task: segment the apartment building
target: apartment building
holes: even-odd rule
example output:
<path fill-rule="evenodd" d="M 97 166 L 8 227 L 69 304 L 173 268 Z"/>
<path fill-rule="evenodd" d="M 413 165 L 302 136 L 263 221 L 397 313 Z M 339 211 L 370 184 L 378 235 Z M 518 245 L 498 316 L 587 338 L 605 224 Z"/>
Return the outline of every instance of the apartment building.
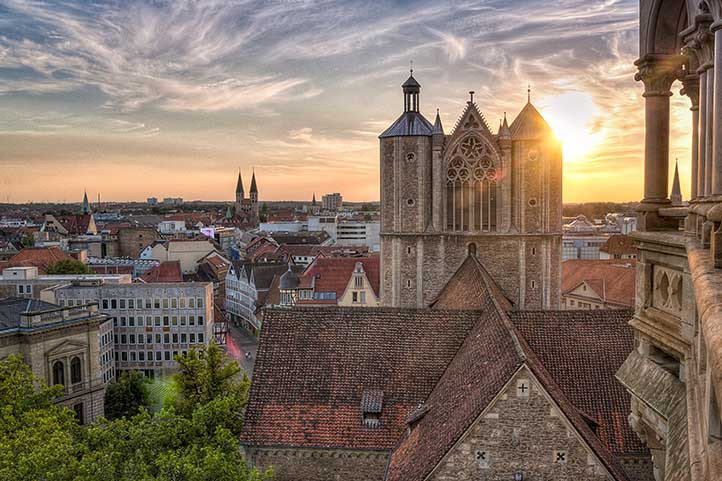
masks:
<path fill-rule="evenodd" d="M 67 284 L 45 290 L 42 297 L 46 300 L 54 300 L 62 306 L 72 307 L 97 301 L 101 312 L 111 317 L 113 325 L 114 358 L 117 370 L 140 370 L 148 377 L 165 376 L 177 370 L 176 355 L 187 352 L 192 348 L 208 345 L 213 335 L 213 287 L 211 283 L 165 283 L 113 285 L 97 281 L 74 281 Z"/>

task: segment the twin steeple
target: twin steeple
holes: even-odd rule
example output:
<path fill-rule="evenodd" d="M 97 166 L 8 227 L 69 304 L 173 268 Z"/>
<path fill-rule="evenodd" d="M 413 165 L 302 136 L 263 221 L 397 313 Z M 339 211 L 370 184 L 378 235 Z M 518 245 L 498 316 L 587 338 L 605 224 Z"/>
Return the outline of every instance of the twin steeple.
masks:
<path fill-rule="evenodd" d="M 237 196 L 239 193 L 242 199 L 244 196 L 244 190 L 241 173 L 239 168 L 239 172 L 237 180 L 236 192 Z M 257 194 L 258 192 L 255 175 L 255 171 L 253 171 L 250 189 L 250 194 Z"/>

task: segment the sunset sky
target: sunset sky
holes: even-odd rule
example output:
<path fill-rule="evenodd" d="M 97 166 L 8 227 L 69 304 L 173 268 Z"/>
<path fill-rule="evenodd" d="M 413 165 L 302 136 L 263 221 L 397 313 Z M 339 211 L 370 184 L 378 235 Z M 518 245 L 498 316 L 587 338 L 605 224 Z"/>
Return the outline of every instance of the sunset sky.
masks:
<path fill-rule="evenodd" d="M 526 101 L 527 84 L 531 82 L 531 98 L 564 143 L 564 202 L 639 200 L 642 196 L 643 132 L 642 84 L 634 81 L 638 21 L 637 0 L 487 0 L 460 2 L 375 2 L 279 0 L 55 1 L 0 0 L 0 202 L 79 201 L 85 187 L 93 200 L 99 192 L 104 200 L 143 200 L 149 196 L 180 196 L 185 199 L 231 200 L 239 166 L 248 187 L 252 168 L 256 168 L 261 200 L 310 199 L 312 193 L 340 192 L 351 201 L 378 200 L 378 135 L 400 114 L 403 105 L 400 86 L 408 75 L 409 61 L 413 59 L 415 76 L 421 84 L 421 110 L 432 121 L 438 107 L 447 133 L 453 126 L 471 90 L 489 124 L 496 128 L 505 110 L 511 122 Z M 674 86 L 672 159 L 679 157 L 683 197 L 689 196 L 689 104 Z"/>

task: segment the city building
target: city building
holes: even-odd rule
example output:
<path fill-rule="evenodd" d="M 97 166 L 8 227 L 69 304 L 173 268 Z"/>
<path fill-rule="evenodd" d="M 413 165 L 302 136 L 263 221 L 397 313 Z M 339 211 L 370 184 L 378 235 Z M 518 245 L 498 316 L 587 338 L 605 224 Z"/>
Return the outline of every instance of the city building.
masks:
<path fill-rule="evenodd" d="M 187 234 L 186 222 L 183 220 L 171 220 L 165 219 L 158 224 L 158 231 L 162 234 L 168 235 L 177 234 Z"/>
<path fill-rule="evenodd" d="M 627 235 L 619 234 L 614 234 L 609 237 L 605 243 L 599 249 L 599 259 L 636 259 L 638 251 L 631 237 Z"/>
<path fill-rule="evenodd" d="M 176 355 L 188 352 L 191 348 L 206 346 L 213 338 L 213 326 L 214 316 L 212 283 L 151 283 L 109 284 L 94 280 L 88 281 L 75 281 L 46 289 L 41 296 L 43 300 L 52 301 L 62 306 L 72 307 L 86 304 L 90 302 L 98 303 L 99 310 L 112 318 L 115 366 L 117 370 L 138 370 L 150 377 L 167 376 L 177 369 Z"/>
<path fill-rule="evenodd" d="M 328 480 L 444 481 L 454 479 L 562 479 L 592 481 L 653 481 L 649 453 L 625 421 L 630 396 L 614 377 L 634 343 L 629 310 L 534 311 L 516 309 L 476 256 L 470 254 L 433 301 L 431 308 L 388 308 L 304 307 L 267 309 L 240 441 L 246 456 L 260 470 L 272 465 L 278 481 L 305 479 Z M 281 296 L 285 286 L 281 277 Z"/>
<path fill-rule="evenodd" d="M 722 133 L 719 122 L 722 117 L 722 11 L 720 1 L 640 0 L 639 49 L 636 79 L 642 82 L 645 114 L 644 166 L 644 196 L 638 206 L 638 231 L 630 235 L 638 246 L 635 313 L 630 323 L 635 331 L 635 345 L 616 376 L 632 396 L 629 423 L 651 452 L 657 480 L 711 481 L 722 479 L 722 314 L 719 301 L 722 291 L 722 209 L 719 199 L 722 192 Z M 669 145 L 675 142 L 680 129 L 691 132 L 689 206 L 674 206 L 669 190 Z M 674 125 L 678 117 L 670 117 L 670 98 L 677 90 L 673 85 L 679 80 L 683 87 L 681 92 L 690 107 L 689 125 Z"/>
<path fill-rule="evenodd" d="M 295 304 L 307 306 L 316 305 L 334 305 L 354 307 L 373 307 L 379 305 L 379 277 L 380 259 L 378 255 L 373 255 L 366 257 L 329 257 L 325 256 L 317 257 L 299 277 L 298 292 L 287 298 L 295 300 Z"/>
<path fill-rule="evenodd" d="M 129 284 L 133 281 L 131 275 L 127 274 L 81 274 L 46 275 L 40 273 L 37 267 L 32 266 L 30 267 L 15 267 L 3 269 L 0 275 L 0 298 L 9 297 L 40 299 L 41 293 L 46 288 L 76 280 L 101 280 L 104 282 L 112 284 Z"/>
<path fill-rule="evenodd" d="M 322 209 L 325 211 L 338 211 L 342 209 L 343 205 L 343 201 L 342 197 L 340 193 L 330 193 L 322 196 Z"/>
<path fill-rule="evenodd" d="M 635 281 L 636 269 L 635 260 L 567 260 L 562 263 L 562 308 L 574 310 L 579 309 L 630 309 L 634 307 L 635 295 Z"/>
<path fill-rule="evenodd" d="M 343 220 L 336 224 L 336 235 L 335 244 L 343 246 L 367 246 L 372 250 L 377 252 L 380 251 L 380 221 L 373 221 Z"/>
<path fill-rule="evenodd" d="M 484 263 L 517 308 L 558 309 L 560 301 L 562 229 L 561 225 L 562 155 L 561 147 L 552 130 L 529 99 L 510 126 L 505 118 L 496 134 L 492 133 L 483 116 L 471 97 L 450 135 L 445 135 L 438 112 L 433 125 L 421 113 L 419 105 L 420 86 L 412 74 L 403 85 L 405 111 L 380 137 L 381 207 L 381 301 L 384 306 L 407 307 L 424 307 L 432 301 L 471 251 Z"/>
<path fill-rule="evenodd" d="M 19 354 L 31 368 L 34 375 L 49 385 L 61 384 L 64 388 L 57 402 L 73 410 L 81 424 L 90 423 L 104 415 L 104 401 L 105 385 L 115 378 L 113 335 L 113 326 L 110 317 L 98 311 L 98 305 L 92 302 L 63 307 L 38 300 L 13 297 L 0 299 L 0 360 L 12 354 Z"/>
<path fill-rule="evenodd" d="M 144 248 L 160 238 L 157 228 L 155 226 L 151 227 L 125 227 L 117 229 L 118 253 L 118 257 L 138 258 L 141 252 Z"/>
<path fill-rule="evenodd" d="M 159 265 L 160 261 L 153 259 L 147 259 L 120 257 L 113 257 L 99 258 L 89 257 L 87 260 L 87 266 L 96 273 L 103 274 L 122 274 L 129 273 L 135 278 L 139 277 L 149 270 Z"/>
<path fill-rule="evenodd" d="M 581 231 L 568 231 L 563 234 L 562 241 L 562 261 L 573 259 L 591 260 L 600 259 L 600 250 L 607 242 L 609 238 L 609 234 Z"/>
<path fill-rule="evenodd" d="M 148 197 L 147 200 L 147 204 L 154 206 L 158 204 L 158 199 L 155 197 Z"/>
<path fill-rule="evenodd" d="M 162 201 L 164 205 L 169 206 L 173 206 L 182 205 L 183 203 L 183 198 L 179 197 L 173 198 L 175 197 L 165 197 Z"/>
<path fill-rule="evenodd" d="M 200 238 L 189 240 L 181 240 L 173 239 L 165 241 L 157 241 L 145 248 L 140 254 L 140 258 L 145 259 L 154 259 L 161 262 L 172 261 L 180 261 L 182 273 L 187 274 L 196 272 L 199 261 L 210 253 L 215 251 L 216 248 L 212 241 L 206 238 Z"/>
<path fill-rule="evenodd" d="M 2 264 L 2 267 L 36 267 L 40 273 L 44 273 L 49 267 L 58 262 L 75 259 L 57 247 L 28 247 L 21 250 L 7 261 Z"/>

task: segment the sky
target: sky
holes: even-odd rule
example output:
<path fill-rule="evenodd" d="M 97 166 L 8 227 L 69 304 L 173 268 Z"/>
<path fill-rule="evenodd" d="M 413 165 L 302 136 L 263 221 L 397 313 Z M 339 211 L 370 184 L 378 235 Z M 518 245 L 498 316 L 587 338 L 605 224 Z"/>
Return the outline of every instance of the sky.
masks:
<path fill-rule="evenodd" d="M 432 121 L 438 107 L 448 133 L 467 102 L 469 89 L 488 123 L 495 128 L 506 111 L 510 122 L 526 103 L 527 85 L 531 85 L 531 98 L 564 144 L 564 202 L 640 200 L 643 182 L 643 113 L 642 84 L 633 80 L 638 49 L 638 9 L 636 0 L 522 0 L 434 1 L 176 0 L 54 1 L 0 0 L 0 202 L 79 201 L 85 188 L 92 200 L 119 201 L 171 196 L 187 199 L 232 200 L 239 167 L 247 189 L 254 168 L 262 200 L 303 200 L 329 192 L 340 192 L 350 202 L 379 199 L 379 134 L 399 116 L 403 108 L 401 88 L 413 60 L 414 75 L 421 85 L 421 111 Z M 672 99 L 673 133 L 670 156 L 679 158 L 683 197 L 689 194 L 689 155 L 691 115 L 687 98 L 679 96 L 679 84 Z"/>

